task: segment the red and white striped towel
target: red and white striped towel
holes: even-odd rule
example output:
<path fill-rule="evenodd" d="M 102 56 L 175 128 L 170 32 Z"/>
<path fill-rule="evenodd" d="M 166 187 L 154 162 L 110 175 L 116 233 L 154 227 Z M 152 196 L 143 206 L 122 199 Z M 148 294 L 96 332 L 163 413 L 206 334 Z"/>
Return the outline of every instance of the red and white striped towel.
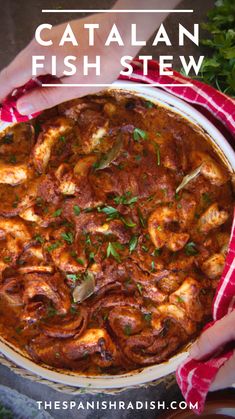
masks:
<path fill-rule="evenodd" d="M 205 114 L 205 109 L 210 112 L 212 120 L 216 123 L 218 119 L 234 137 L 235 133 L 235 104 L 234 100 L 217 91 L 213 88 L 198 81 L 189 79 L 176 72 L 171 76 L 159 76 L 159 66 L 157 62 L 153 61 L 149 63 L 148 77 L 143 75 L 141 62 L 137 60 L 133 62 L 134 72 L 131 76 L 121 76 L 121 80 L 129 80 L 137 82 L 151 84 L 156 83 L 170 85 L 163 87 L 165 90 L 198 107 Z M 223 354 L 217 355 L 206 361 L 199 361 L 188 359 L 178 368 L 176 375 L 178 383 L 185 398 L 188 404 L 198 402 L 198 409 L 194 412 L 200 414 L 203 410 L 205 401 L 210 385 L 219 369 L 233 354 L 233 350 L 227 350 Z M 234 219 L 228 252 L 224 271 L 221 278 L 213 304 L 213 322 L 205 327 L 209 327 L 216 321 L 228 313 L 235 309 L 235 214 Z M 55 79 L 50 76 L 43 76 L 36 79 L 31 80 L 24 86 L 18 89 L 4 101 L 0 110 L 0 119 L 7 122 L 25 121 L 37 115 L 31 115 L 28 117 L 20 115 L 16 108 L 16 102 L 19 97 L 26 92 L 37 87 L 42 83 L 50 83 Z M 174 86 L 175 83 L 183 85 L 179 87 Z M 184 86 L 190 82 L 193 86 Z"/>

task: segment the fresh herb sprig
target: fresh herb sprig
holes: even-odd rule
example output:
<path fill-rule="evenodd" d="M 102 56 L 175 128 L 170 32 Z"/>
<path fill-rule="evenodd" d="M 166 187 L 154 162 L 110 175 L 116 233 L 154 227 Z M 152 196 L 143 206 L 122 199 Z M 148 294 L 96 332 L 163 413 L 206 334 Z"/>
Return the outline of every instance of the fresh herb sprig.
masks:
<path fill-rule="evenodd" d="M 235 98 L 235 18 L 235 2 L 230 0 L 218 0 L 215 2 L 215 6 L 208 14 L 208 21 L 202 24 L 202 28 L 209 32 L 208 38 L 202 40 L 202 44 L 208 47 L 212 53 L 210 57 L 204 59 L 198 78 L 204 82 L 211 85 L 220 91 Z"/>

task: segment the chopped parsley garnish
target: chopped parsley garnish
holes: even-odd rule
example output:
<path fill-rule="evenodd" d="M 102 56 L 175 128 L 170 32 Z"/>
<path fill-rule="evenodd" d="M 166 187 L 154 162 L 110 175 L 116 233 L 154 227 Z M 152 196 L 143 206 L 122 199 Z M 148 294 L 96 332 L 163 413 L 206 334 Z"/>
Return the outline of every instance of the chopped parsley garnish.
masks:
<path fill-rule="evenodd" d="M 98 212 L 100 212 L 104 213 L 109 216 L 113 217 L 113 216 L 117 217 L 119 214 L 118 210 L 115 208 L 111 206 L 109 206 L 102 208 L 98 208 Z"/>
<path fill-rule="evenodd" d="M 66 142 L 66 138 L 64 136 L 60 136 L 59 139 L 60 142 L 65 143 Z"/>
<path fill-rule="evenodd" d="M 154 107 L 154 104 L 153 103 L 149 101 L 145 101 L 144 104 L 144 106 L 148 109 L 150 109 Z"/>
<path fill-rule="evenodd" d="M 91 241 L 90 235 L 87 233 L 85 235 L 85 243 L 88 247 L 89 246 L 92 244 Z"/>
<path fill-rule="evenodd" d="M 190 242 L 186 244 L 184 250 L 186 255 L 190 256 L 197 255 L 199 253 L 196 247 L 196 244 L 194 242 Z"/>
<path fill-rule="evenodd" d="M 167 197 L 168 193 L 168 189 L 167 188 L 163 188 L 161 189 L 165 197 Z"/>
<path fill-rule="evenodd" d="M 93 211 L 95 209 L 91 207 L 89 208 L 85 208 L 84 211 L 85 213 L 89 213 Z"/>
<path fill-rule="evenodd" d="M 7 256 L 3 258 L 3 261 L 6 263 L 10 263 L 12 260 L 13 259 L 9 256 Z"/>
<path fill-rule="evenodd" d="M 152 255 L 156 257 L 157 256 L 161 255 L 162 251 L 162 249 L 158 248 L 156 248 L 153 253 Z"/>
<path fill-rule="evenodd" d="M 43 198 L 39 196 L 37 197 L 36 198 L 36 205 L 38 206 L 42 206 L 43 204 Z"/>
<path fill-rule="evenodd" d="M 92 262 L 96 261 L 95 260 L 95 253 L 94 252 L 90 252 L 89 256 L 89 260 Z"/>
<path fill-rule="evenodd" d="M 144 219 L 140 209 L 138 208 L 137 210 L 141 226 L 145 228 L 146 226 L 146 221 Z"/>
<path fill-rule="evenodd" d="M 146 140 L 148 138 L 148 134 L 143 130 L 139 128 L 135 128 L 133 132 L 133 137 L 134 141 L 140 142 L 139 141 L 142 139 Z"/>
<path fill-rule="evenodd" d="M 121 220 L 127 227 L 132 228 L 136 226 L 136 223 L 132 222 L 134 221 L 129 218 L 128 219 L 123 217 L 120 217 Z"/>
<path fill-rule="evenodd" d="M 77 312 L 77 311 L 76 307 L 72 306 L 70 308 L 70 313 L 72 314 L 76 314 Z"/>
<path fill-rule="evenodd" d="M 59 241 L 55 241 L 57 242 L 53 243 L 47 247 L 47 251 L 50 252 L 60 247 L 61 247 L 61 242 Z"/>
<path fill-rule="evenodd" d="M 21 334 L 23 330 L 24 329 L 20 326 L 17 326 L 15 329 L 15 330 L 17 334 Z"/>
<path fill-rule="evenodd" d="M 141 295 L 142 295 L 142 292 L 143 286 L 139 283 L 136 284 L 138 290 Z"/>
<path fill-rule="evenodd" d="M 204 204 L 208 204 L 208 206 L 211 202 L 211 198 L 209 194 L 210 193 L 204 193 L 203 192 L 202 197 Z"/>
<path fill-rule="evenodd" d="M 180 197 L 179 193 L 175 193 L 175 196 L 174 197 L 176 201 L 180 201 L 181 199 L 181 195 Z"/>
<path fill-rule="evenodd" d="M 71 251 L 71 253 L 70 253 L 73 258 L 81 265 L 84 266 L 85 264 L 84 260 L 78 257 L 77 253 L 75 251 Z"/>
<path fill-rule="evenodd" d="M 119 219 L 128 227 L 132 228 L 136 226 L 136 224 L 129 218 L 124 218 L 117 209 L 111 206 L 109 206 L 102 208 L 98 208 L 98 212 L 100 212 L 104 213 L 108 216 L 107 220 L 109 221 L 115 219 Z"/>
<path fill-rule="evenodd" d="M 155 271 L 155 263 L 153 260 L 151 263 L 151 272 Z"/>
<path fill-rule="evenodd" d="M 50 306 L 49 306 L 47 310 L 47 317 L 52 317 L 56 315 L 57 313 L 57 311 L 54 307 Z"/>
<path fill-rule="evenodd" d="M 116 204 L 131 205 L 137 202 L 138 201 L 138 197 L 137 196 L 131 197 L 131 192 L 129 191 L 127 191 L 124 195 L 115 197 L 114 200 L 114 201 Z"/>
<path fill-rule="evenodd" d="M 3 145 L 4 144 L 12 144 L 13 142 L 14 137 L 13 133 L 8 133 L 1 139 Z"/>
<path fill-rule="evenodd" d="M 142 250 L 144 250 L 146 252 L 150 251 L 149 250 L 149 248 L 147 246 L 143 245 L 141 246 Z"/>
<path fill-rule="evenodd" d="M 35 235 L 34 238 L 38 243 L 43 244 L 45 240 L 44 239 L 41 235 L 37 234 L 39 235 Z"/>
<path fill-rule="evenodd" d="M 152 313 L 145 313 L 144 316 L 144 320 L 149 323 L 151 322 L 152 318 Z"/>
<path fill-rule="evenodd" d="M 184 300 L 181 296 L 177 296 L 177 302 L 179 303 L 183 303 L 184 301 Z"/>
<path fill-rule="evenodd" d="M 80 277 L 80 274 L 66 274 L 67 279 L 69 279 L 73 281 L 77 281 Z"/>
<path fill-rule="evenodd" d="M 74 205 L 73 208 L 74 213 L 76 216 L 80 215 L 80 213 L 81 211 L 79 206 L 78 205 Z"/>
<path fill-rule="evenodd" d="M 41 131 L 41 126 L 39 122 L 37 120 L 34 125 L 35 135 L 37 137 Z"/>
<path fill-rule="evenodd" d="M 158 144 L 156 143 L 154 143 L 155 150 L 157 155 L 157 165 L 160 166 L 161 164 L 161 159 L 160 148 Z"/>
<path fill-rule="evenodd" d="M 15 199 L 12 205 L 13 208 L 17 208 L 19 201 L 19 196 L 17 195 L 16 194 Z"/>
<path fill-rule="evenodd" d="M 132 331 L 132 329 L 130 325 L 125 325 L 124 327 L 124 331 L 125 335 L 130 336 Z"/>
<path fill-rule="evenodd" d="M 74 236 L 73 233 L 69 232 L 67 233 L 61 233 L 61 238 L 67 242 L 67 243 L 71 245 L 72 244 L 74 240 Z"/>
<path fill-rule="evenodd" d="M 109 258 L 111 256 L 118 262 L 120 263 L 121 259 L 120 260 L 120 255 L 118 253 L 116 249 L 119 247 L 120 248 L 118 245 L 119 243 L 114 242 L 110 242 L 108 243 L 107 252 L 107 257 Z"/>
<path fill-rule="evenodd" d="M 9 163 L 15 164 L 17 161 L 17 160 L 15 155 L 11 155 L 9 158 Z"/>
<path fill-rule="evenodd" d="M 130 240 L 129 245 L 129 249 L 131 254 L 136 248 L 138 243 L 138 236 L 134 235 Z"/>
<path fill-rule="evenodd" d="M 106 321 L 108 319 L 109 313 L 105 313 L 103 316 L 103 320 Z"/>
<path fill-rule="evenodd" d="M 154 198 L 156 194 L 151 194 L 153 195 L 150 195 L 147 199 L 148 202 L 151 202 Z"/>
<path fill-rule="evenodd" d="M 57 217 L 61 215 L 62 211 L 62 209 L 57 209 L 52 215 L 53 217 Z"/>

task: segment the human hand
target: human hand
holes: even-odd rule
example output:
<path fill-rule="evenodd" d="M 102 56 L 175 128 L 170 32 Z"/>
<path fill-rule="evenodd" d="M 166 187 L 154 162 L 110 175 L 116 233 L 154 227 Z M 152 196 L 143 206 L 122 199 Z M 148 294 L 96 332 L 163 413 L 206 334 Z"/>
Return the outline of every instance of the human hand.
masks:
<path fill-rule="evenodd" d="M 108 48 L 103 45 L 113 24 L 114 15 L 97 14 L 87 18 L 74 20 L 70 24 L 77 40 L 80 46 L 75 46 L 68 42 L 62 47 L 58 45 L 68 22 L 54 27 L 50 30 L 44 30 L 42 37 L 44 41 L 52 40 L 53 45 L 45 47 L 38 44 L 34 38 L 25 49 L 21 51 L 11 64 L 0 73 L 0 101 L 4 99 L 12 90 L 19 86 L 23 85 L 32 78 L 32 56 L 45 56 L 44 67 L 37 70 L 37 76 L 51 73 L 51 56 L 55 55 L 57 58 L 57 75 L 60 79 L 60 83 L 87 83 L 91 84 L 102 83 L 112 83 L 118 76 L 120 72 L 120 57 L 125 54 L 124 47 L 120 47 L 116 44 Z M 43 87 L 24 95 L 17 103 L 17 108 L 21 114 L 30 114 L 56 105 L 59 103 L 100 90 L 100 88 L 78 87 L 73 88 L 57 87 L 51 87 L 47 88 Z M 96 76 L 94 69 L 91 69 L 88 77 L 83 75 L 82 64 L 79 58 L 89 54 L 89 62 L 95 62 L 96 55 L 100 55 L 102 62 L 102 69 L 101 76 Z M 78 56 L 78 70 L 75 76 L 63 77 L 64 63 L 65 56 Z M 97 32 L 95 47 L 89 47 L 88 36 L 81 36 L 84 32 L 84 24 L 89 23 L 99 24 L 100 28 Z"/>
<path fill-rule="evenodd" d="M 221 349 L 225 344 L 230 342 L 235 341 L 235 330 L 234 326 L 235 322 L 235 310 L 224 317 L 204 332 L 202 334 L 198 340 L 191 349 L 190 354 L 191 357 L 198 360 L 202 359 L 211 354 Z M 210 387 L 210 391 L 214 391 L 229 387 L 230 386 L 235 383 L 235 350 L 232 356 L 219 370 L 215 378 Z"/>
<path fill-rule="evenodd" d="M 38 70 L 37 75 L 51 74 L 51 56 L 55 55 L 57 59 L 57 69 L 56 73 L 60 79 L 59 82 L 73 84 L 111 84 L 118 76 L 122 68 L 120 62 L 121 56 L 126 55 L 135 57 L 142 46 L 131 46 L 130 25 L 135 22 L 138 26 L 140 39 L 148 40 L 151 35 L 160 25 L 168 14 L 164 12 L 156 14 L 151 13 L 143 15 L 142 13 L 118 13 L 98 14 L 69 22 L 75 36 L 79 41 L 79 45 L 74 47 L 71 43 L 67 43 L 62 47 L 58 46 L 68 22 L 61 24 L 43 32 L 43 40 L 53 40 L 53 45 L 45 47 L 40 45 L 33 39 L 18 55 L 0 74 L 0 102 L 16 88 L 23 85 L 32 78 L 32 56 L 45 56 L 44 67 Z M 47 87 L 39 88 L 21 97 L 17 103 L 18 111 L 22 114 L 28 115 L 54 106 L 62 102 L 99 91 L 100 87 L 84 87 Z M 93 70 L 89 76 L 82 75 L 81 64 L 78 60 L 79 74 L 63 78 L 64 60 L 65 56 L 77 56 L 82 57 L 89 53 L 89 62 L 94 62 L 97 55 L 101 56 L 102 67 L 101 76 L 96 76 Z M 118 0 L 113 9 L 151 9 L 156 8 L 161 9 L 176 7 L 181 0 L 146 0 L 143 4 L 143 0 Z M 124 42 L 124 47 L 114 44 L 107 48 L 104 44 L 114 23 L 116 24 Z M 87 36 L 81 36 L 84 31 L 84 24 L 100 24 L 96 34 L 96 44 L 90 48 Z"/>

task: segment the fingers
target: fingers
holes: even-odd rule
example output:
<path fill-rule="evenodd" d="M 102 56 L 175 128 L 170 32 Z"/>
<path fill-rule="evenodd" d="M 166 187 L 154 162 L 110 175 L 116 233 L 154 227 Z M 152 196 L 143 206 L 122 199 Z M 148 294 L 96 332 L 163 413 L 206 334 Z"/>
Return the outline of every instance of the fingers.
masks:
<path fill-rule="evenodd" d="M 210 391 L 214 391 L 229 387 L 230 386 L 234 384 L 235 384 L 235 351 L 234 353 L 230 359 L 220 368 L 216 376 L 214 381 L 212 383 L 210 389 Z"/>
<path fill-rule="evenodd" d="M 0 74 L 0 102 L 17 87 L 24 85 L 28 81 L 32 78 L 32 68 L 31 59 L 30 45 L 26 49 L 22 50 L 18 55 L 9 65 L 9 66 L 2 70 Z"/>
<path fill-rule="evenodd" d="M 92 93 L 94 93 L 100 90 L 100 88 L 92 88 L 84 87 L 80 88 L 66 87 L 43 87 L 37 89 L 31 93 L 23 96 L 17 103 L 17 108 L 19 112 L 23 115 L 27 115 L 31 114 L 50 108 L 59 104 L 66 101 L 80 97 Z"/>
<path fill-rule="evenodd" d="M 30 114 L 50 108 L 57 105 L 62 102 L 81 97 L 85 95 L 95 93 L 103 89 L 101 87 L 89 86 L 75 87 L 71 86 L 67 87 L 44 87 L 36 89 L 20 98 L 17 103 L 17 108 L 20 113 L 24 115 Z M 63 83 L 74 84 L 85 84 L 89 83 L 91 84 L 104 83 L 104 81 L 99 79 L 99 77 L 91 76 L 87 81 L 87 77 L 83 76 L 77 77 L 65 77 L 59 80 Z M 108 76 L 111 78 L 105 80 L 105 83 L 113 82 L 116 78 L 118 74 L 118 72 L 112 76 Z"/>
<path fill-rule="evenodd" d="M 228 315 L 227 315 L 217 322 L 211 327 L 204 332 L 202 334 L 196 343 L 192 347 L 190 352 L 190 356 L 195 359 L 200 359 L 214 352 L 226 343 L 235 339 L 235 331 L 234 327 L 235 319 L 235 311 Z"/>

